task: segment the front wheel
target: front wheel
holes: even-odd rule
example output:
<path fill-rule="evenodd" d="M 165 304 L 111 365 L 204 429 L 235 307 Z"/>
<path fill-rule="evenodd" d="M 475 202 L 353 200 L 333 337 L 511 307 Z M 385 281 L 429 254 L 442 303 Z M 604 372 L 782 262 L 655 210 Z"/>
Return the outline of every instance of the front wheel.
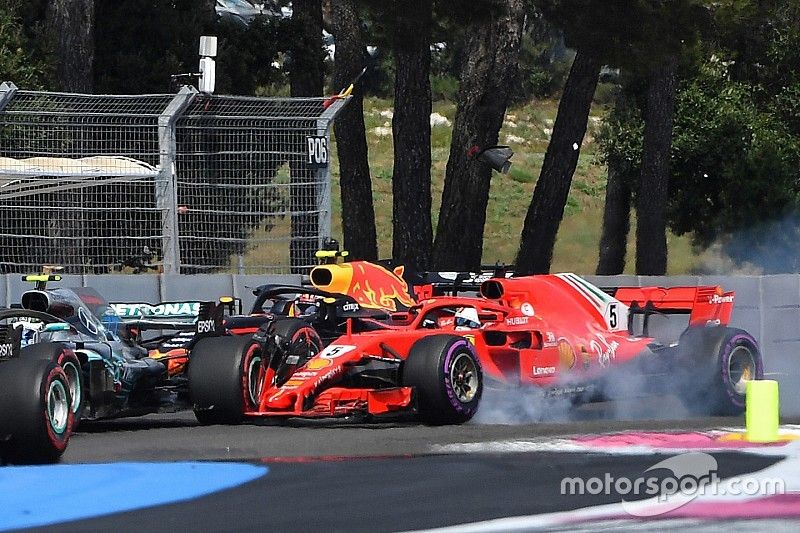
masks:
<path fill-rule="evenodd" d="M 62 368 L 50 360 L 27 358 L 16 358 L 0 365 L 0 428 L 11 435 L 6 451 L 6 459 L 13 463 L 55 463 L 65 450 L 74 427 L 74 416 L 71 406 L 70 388 L 69 381 Z"/>
<path fill-rule="evenodd" d="M 188 375 L 190 396 L 197 420 L 202 424 L 237 424 L 242 422 L 245 410 L 250 410 L 257 406 L 260 389 L 263 377 L 260 346 L 248 336 L 208 337 L 199 341 L 190 354 Z"/>
<path fill-rule="evenodd" d="M 412 347 L 402 369 L 402 385 L 413 387 L 416 394 L 418 411 L 423 420 L 432 424 L 459 424 L 470 420 L 477 411 L 483 389 L 483 377 L 479 359 L 472 344 L 463 337 L 452 335 L 436 335 L 420 339 Z"/>
<path fill-rule="evenodd" d="M 323 342 L 314 327 L 302 319 L 292 318 L 284 318 L 270 323 L 266 330 L 267 342 L 265 348 L 270 357 L 269 365 L 274 371 L 274 382 L 268 385 L 282 386 L 299 368 L 305 365 L 308 361 L 323 350 Z"/>

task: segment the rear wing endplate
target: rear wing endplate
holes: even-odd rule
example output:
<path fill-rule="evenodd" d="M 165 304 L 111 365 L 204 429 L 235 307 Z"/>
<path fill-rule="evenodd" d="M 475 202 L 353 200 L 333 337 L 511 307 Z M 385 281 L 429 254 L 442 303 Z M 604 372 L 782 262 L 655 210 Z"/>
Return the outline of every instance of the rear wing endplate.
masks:
<path fill-rule="evenodd" d="M 0 361 L 8 360 L 19 356 L 21 348 L 21 341 L 23 328 L 21 327 L 7 326 L 0 336 Z"/>

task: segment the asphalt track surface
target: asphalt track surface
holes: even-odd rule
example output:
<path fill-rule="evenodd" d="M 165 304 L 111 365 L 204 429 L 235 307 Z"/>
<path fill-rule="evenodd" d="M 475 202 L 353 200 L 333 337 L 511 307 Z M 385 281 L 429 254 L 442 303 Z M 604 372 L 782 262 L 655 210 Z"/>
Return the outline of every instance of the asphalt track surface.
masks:
<path fill-rule="evenodd" d="M 653 420 L 617 420 L 591 419 L 574 422 L 543 422 L 512 425 L 469 424 L 458 426 L 425 426 L 412 421 L 360 423 L 337 420 L 314 421 L 292 420 L 283 423 L 269 422 L 232 426 L 199 426 L 191 413 L 183 412 L 101 422 L 82 426 L 72 438 L 62 463 L 87 463 L 120 461 L 235 460 L 256 460 L 287 457 L 324 457 L 333 459 L 344 457 L 408 456 L 428 454 L 440 446 L 456 443 L 472 443 L 600 433 L 628 430 L 693 430 L 743 425 L 742 417 L 730 417 Z"/>
<path fill-rule="evenodd" d="M 658 456 L 543 452 L 510 453 L 442 454 L 432 453 L 448 444 L 522 440 L 632 430 L 693 430 L 742 426 L 743 418 L 669 418 L 670 402 L 658 399 L 635 404 L 635 411 L 623 420 L 607 420 L 612 410 L 602 404 L 578 411 L 571 421 L 549 421 L 503 425 L 470 423 L 462 426 L 430 427 L 408 420 L 361 424 L 350 421 L 293 421 L 235 426 L 199 426 L 190 412 L 153 415 L 83 425 L 73 437 L 62 462 L 67 464 L 127 461 L 184 461 L 203 460 L 248 462 L 268 466 L 269 474 L 238 487 L 196 499 L 41 528 L 48 531 L 166 531 L 187 530 L 210 531 L 394 531 L 432 528 L 512 516 L 556 512 L 621 501 L 618 495 L 561 496 L 560 483 L 565 476 L 602 476 L 606 473 L 634 478 L 659 460 Z M 715 453 L 721 478 L 764 469 L 779 460 L 775 457 L 729 452 Z"/>
<path fill-rule="evenodd" d="M 294 463 L 268 462 L 270 474 L 236 488 L 192 501 L 76 522 L 60 527 L 48 527 L 47 531 L 84 531 L 101 532 L 127 530 L 169 532 L 180 530 L 225 531 L 395 531 L 439 527 L 501 517 L 568 510 L 621 501 L 615 495 L 577 496 L 560 494 L 560 481 L 566 475 L 582 474 L 601 477 L 607 474 L 634 477 L 663 457 L 650 455 L 622 457 L 618 456 L 550 453 L 524 454 L 496 455 L 439 455 L 415 457 L 358 459 Z M 777 459 L 753 455 L 742 458 L 735 454 L 716 454 L 720 478 L 737 475 L 771 466 Z"/>

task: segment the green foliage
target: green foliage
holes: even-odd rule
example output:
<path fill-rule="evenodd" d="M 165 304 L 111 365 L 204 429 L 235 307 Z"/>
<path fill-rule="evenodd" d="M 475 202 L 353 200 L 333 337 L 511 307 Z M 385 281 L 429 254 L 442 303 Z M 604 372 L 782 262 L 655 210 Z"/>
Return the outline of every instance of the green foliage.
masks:
<path fill-rule="evenodd" d="M 773 107 L 759 104 L 759 88 L 729 78 L 729 63 L 715 56 L 700 67 L 695 76 L 683 81 L 678 93 L 671 160 L 672 172 L 668 213 L 670 227 L 678 235 L 691 234 L 695 244 L 705 249 L 718 240 L 737 263 L 749 262 L 773 272 L 796 268 L 777 253 L 766 253 L 772 248 L 800 257 L 800 243 L 797 227 L 789 223 L 800 205 L 800 131 L 793 131 Z M 633 98 L 618 102 L 598 137 L 607 163 L 614 166 L 635 189 L 641 162 L 643 124 L 640 112 Z M 786 92 L 787 106 L 797 108 L 800 104 L 796 94 Z"/>
<path fill-rule="evenodd" d="M 383 98 L 389 98 L 393 97 L 394 91 L 395 67 L 392 55 L 388 52 L 388 48 L 377 49 L 376 55 L 369 63 L 370 67 L 361 82 L 364 93 L 370 96 L 377 96 Z"/>
<path fill-rule="evenodd" d="M 594 98 L 594 103 L 603 106 L 609 106 L 613 105 L 617 98 L 618 94 L 620 88 L 618 84 L 610 82 L 598 83 Z"/>
<path fill-rule="evenodd" d="M 256 94 L 258 88 L 273 85 L 280 86 L 287 83 L 288 77 L 285 72 L 279 68 L 280 63 L 273 65 L 286 51 L 287 44 L 285 38 L 290 27 L 287 20 L 258 17 L 245 29 L 232 24 L 218 23 L 216 33 L 219 37 L 219 47 L 217 81 L 217 92 L 224 94 L 240 94 L 247 95 Z"/>
<path fill-rule="evenodd" d="M 170 75 L 197 71 L 197 43 L 211 19 L 212 13 L 199 9 L 195 2 L 159 0 L 127 0 L 123 2 L 95 2 L 95 91 L 102 93 L 138 93 L 167 92 L 171 89 Z"/>
<path fill-rule="evenodd" d="M 637 184 L 642 155 L 642 142 L 644 130 L 644 124 L 640 110 L 632 96 L 622 92 L 618 97 L 616 104 L 600 128 L 596 137 L 601 149 L 601 160 L 614 170 L 621 177 L 628 182 L 630 187 L 635 188 Z"/>
<path fill-rule="evenodd" d="M 525 101 L 531 98 L 544 99 L 553 97 L 563 89 L 571 64 L 571 60 L 564 59 L 556 61 L 540 60 L 535 60 L 529 57 L 523 57 L 518 75 L 518 87 L 514 97 L 514 101 Z"/>
<path fill-rule="evenodd" d="M 532 98 L 543 99 L 551 97 L 560 92 L 564 85 L 571 65 L 572 55 L 566 50 L 563 40 L 563 33 L 550 24 L 540 13 L 532 10 L 525 28 L 521 44 L 519 63 L 519 70 L 515 89 L 512 99 L 516 102 L 528 101 Z"/>
<path fill-rule="evenodd" d="M 165 92 L 172 89 L 170 81 L 172 75 L 197 72 L 198 66 L 197 47 L 200 35 L 218 35 L 217 80 L 217 92 L 231 94 L 255 94 L 257 88 L 281 81 L 279 71 L 271 65 L 288 46 L 286 21 L 278 18 L 258 17 L 245 29 L 233 23 L 217 22 L 210 2 L 206 8 L 194 0 L 127 0 L 123 2 L 96 2 L 95 48 L 96 92 L 119 93 Z M 195 84 L 197 80 L 185 79 L 181 82 Z"/>
<path fill-rule="evenodd" d="M 20 15 L 20 4 L 16 2 L 8 2 L 0 5 L 0 81 L 11 81 L 21 88 L 26 89 L 39 89 L 44 87 L 48 73 L 48 68 L 42 57 L 41 50 L 37 50 L 35 42 L 30 35 L 25 32 L 24 20 Z"/>
<path fill-rule="evenodd" d="M 533 0 L 536 7 L 556 26 L 563 30 L 568 47 L 593 52 L 609 65 L 638 68 L 659 63 L 665 58 L 675 56 L 693 45 L 710 26 L 706 2 L 702 0 L 639 0 L 624 2 L 615 2 L 584 0 Z"/>
<path fill-rule="evenodd" d="M 512 166 L 509 172 L 509 177 L 513 180 L 519 183 L 535 183 L 538 176 L 532 172 L 525 169 L 521 167 L 516 166 Z"/>
<path fill-rule="evenodd" d="M 457 78 L 450 75 L 431 75 L 431 91 L 433 100 L 444 100 L 452 102 L 456 102 L 459 85 L 459 81 Z"/>
<path fill-rule="evenodd" d="M 722 240 L 735 260 L 746 261 L 766 267 L 770 264 L 770 259 L 755 252 L 759 248 L 752 242 L 759 236 L 751 230 L 783 219 L 797 209 L 800 180 L 800 135 L 790 130 L 775 111 L 758 107 L 757 91 L 749 85 L 729 80 L 724 65 L 717 61 L 705 66 L 697 78 L 688 82 L 679 95 L 673 155 L 673 177 L 670 216 L 672 228 L 679 234 L 691 232 L 696 243 L 706 248 L 716 240 Z M 769 237 L 773 243 L 782 241 L 782 248 L 791 247 L 797 253 L 800 249 L 795 231 L 780 236 L 773 231 Z M 749 248 L 740 247 L 744 234 L 751 234 Z"/>
<path fill-rule="evenodd" d="M 716 242 L 737 264 L 751 263 L 769 272 L 798 271 L 800 254 L 800 101 L 800 78 L 796 66 L 800 61 L 800 0 L 723 0 L 710 7 L 709 12 L 714 18 L 714 30 L 701 45 L 684 48 L 674 127 L 671 166 L 670 199 L 668 214 L 670 227 L 677 235 L 690 234 L 694 244 L 704 250 Z M 635 190 L 640 170 L 643 125 L 641 111 L 644 88 L 641 78 L 628 76 L 614 110 L 598 136 L 605 161 L 624 177 Z"/>

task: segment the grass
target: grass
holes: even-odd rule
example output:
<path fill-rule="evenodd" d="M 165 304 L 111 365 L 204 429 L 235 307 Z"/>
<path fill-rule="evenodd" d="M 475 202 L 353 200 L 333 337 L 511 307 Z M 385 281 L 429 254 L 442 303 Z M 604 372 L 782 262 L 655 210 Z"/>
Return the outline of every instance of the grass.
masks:
<path fill-rule="evenodd" d="M 483 263 L 512 262 L 517 250 L 522 226 L 542 164 L 557 110 L 558 101 L 546 100 L 533 102 L 510 109 L 500 136 L 500 143 L 510 145 L 515 152 L 512 169 L 508 175 L 493 174 L 484 235 Z M 591 274 L 596 268 L 605 194 L 606 170 L 598 161 L 594 132 L 602 119 L 604 109 L 597 107 L 592 110 L 589 128 L 581 153 L 555 247 L 552 270 Z M 388 114 L 392 107 L 392 101 L 370 98 L 365 101 L 365 117 L 380 256 L 391 257 L 392 219 L 392 172 L 393 150 L 391 134 L 391 121 Z M 451 135 L 451 127 L 437 126 L 432 129 L 432 223 L 435 232 Z M 681 274 L 693 271 L 702 258 L 694 253 L 687 237 L 679 237 L 669 234 L 668 239 L 669 253 L 668 274 Z M 333 235 L 341 237 L 341 206 L 337 163 L 334 158 L 331 168 L 333 175 Z M 443 101 L 434 103 L 433 110 L 453 121 L 455 113 L 455 103 Z M 634 271 L 635 229 L 629 236 L 627 274 Z"/>

